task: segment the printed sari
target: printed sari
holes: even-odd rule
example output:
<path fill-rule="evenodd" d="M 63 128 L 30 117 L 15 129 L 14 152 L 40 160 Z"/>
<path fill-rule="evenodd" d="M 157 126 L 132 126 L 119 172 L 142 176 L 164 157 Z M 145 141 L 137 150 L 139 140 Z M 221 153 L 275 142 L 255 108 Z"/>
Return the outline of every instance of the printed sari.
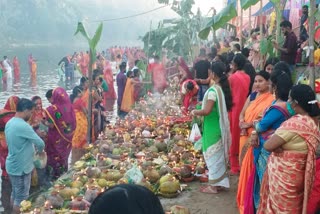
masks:
<path fill-rule="evenodd" d="M 208 100 L 214 100 L 214 105 L 213 109 L 210 114 L 204 117 L 203 132 L 203 143 L 202 147 L 205 161 L 208 168 L 208 176 L 210 185 L 215 186 L 222 186 L 228 188 L 230 187 L 228 174 L 227 171 L 228 154 L 230 143 L 231 145 L 230 129 L 227 110 L 226 108 L 225 99 L 222 89 L 218 85 L 214 85 L 208 89 L 204 96 L 203 104 L 202 105 L 202 109 L 204 108 Z"/>
<path fill-rule="evenodd" d="M 72 146 L 72 140 L 76 126 L 75 114 L 69 97 L 64 89 L 60 87 L 53 90 L 53 100 L 52 105 L 47 108 L 46 111 L 48 122 L 53 125 L 49 127 L 48 134 L 48 139 L 46 147 L 47 151 L 48 158 L 47 163 L 49 174 L 55 178 L 59 177 L 62 174 L 67 171 L 68 167 L 68 159 Z"/>
<path fill-rule="evenodd" d="M 253 191 L 247 191 L 246 193 L 248 202 L 245 209 L 257 209 L 259 205 L 260 201 L 260 189 L 262 180 L 266 169 L 267 163 L 270 153 L 263 148 L 264 144 L 280 126 L 283 122 L 287 120 L 291 116 L 287 109 L 287 102 L 281 102 L 272 105 L 265 113 L 261 121 L 257 123 L 255 128 L 259 135 L 259 147 L 253 149 L 254 163 L 254 168 L 252 174 L 253 178 L 252 183 L 247 183 L 247 186 L 251 188 L 253 185 Z M 253 201 L 251 198 L 248 197 L 253 197 Z"/>
<path fill-rule="evenodd" d="M 2 171 L 2 176 L 7 176 L 6 168 L 5 165 L 6 159 L 8 155 L 8 150 L 6 142 L 5 137 L 4 131 L 6 123 L 13 117 L 15 116 L 16 110 L 16 106 L 19 100 L 20 99 L 16 96 L 11 96 L 7 101 L 3 109 L 0 110 L 0 163 Z"/>
<path fill-rule="evenodd" d="M 283 152 L 278 153 L 272 152 L 269 158 L 267 168 L 262 183 L 260 196 L 261 198 L 261 202 L 257 213 L 261 214 L 282 213 L 294 214 L 307 213 L 307 206 L 309 195 L 311 191 L 314 179 L 316 162 L 315 151 L 320 142 L 320 137 L 319 128 L 311 117 L 304 115 L 295 115 L 283 123 L 279 129 L 274 133 L 286 141 L 286 143 L 282 145 Z"/>
<path fill-rule="evenodd" d="M 75 148 L 83 148 L 84 146 L 87 142 L 87 131 L 88 127 L 87 116 L 83 111 L 84 108 L 87 108 L 87 106 L 85 102 L 81 99 L 77 99 L 73 104 L 74 112 L 75 110 L 76 123 L 76 127 L 72 140 L 72 147 Z"/>
<path fill-rule="evenodd" d="M 230 158 L 231 172 L 236 173 L 240 170 L 239 161 L 239 144 L 240 136 L 239 117 L 243 107 L 246 101 L 249 91 L 250 82 L 250 78 L 247 74 L 242 71 L 237 71 L 229 77 L 230 86 L 232 92 L 233 106 L 230 113 L 230 126 L 232 139 L 232 143 L 230 149 Z"/>
<path fill-rule="evenodd" d="M 237 202 L 239 209 L 240 213 L 244 213 L 244 202 L 246 185 L 253 168 L 253 157 L 252 148 L 249 141 L 251 133 L 253 130 L 253 128 L 249 128 L 247 131 L 247 135 L 240 137 L 240 146 L 239 150 L 240 158 L 240 167 L 241 167 L 239 180 L 238 185 L 237 198 Z M 256 97 L 256 99 L 252 101 L 247 108 L 244 115 L 244 122 L 248 123 L 252 123 L 254 121 L 259 119 L 265 111 L 272 103 L 274 97 L 271 93 L 267 92 Z M 244 155 L 248 153 L 250 155 Z"/>
<path fill-rule="evenodd" d="M 316 213 L 320 211 L 320 158 L 318 158 L 316 162 L 316 170 L 315 177 L 312 190 L 310 194 L 307 208 L 307 212 L 308 214 L 312 214 Z"/>

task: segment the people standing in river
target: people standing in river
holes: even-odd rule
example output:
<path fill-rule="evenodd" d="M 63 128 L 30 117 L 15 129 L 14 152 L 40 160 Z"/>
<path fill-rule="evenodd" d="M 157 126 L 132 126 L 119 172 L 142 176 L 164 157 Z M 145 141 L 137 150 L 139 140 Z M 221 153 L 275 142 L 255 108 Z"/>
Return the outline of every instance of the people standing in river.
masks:
<path fill-rule="evenodd" d="M 14 78 L 15 81 L 19 81 L 20 79 L 20 64 L 18 60 L 17 56 L 14 56 L 12 64 L 13 64 Z"/>
<path fill-rule="evenodd" d="M 72 140 L 76 126 L 76 120 L 74 110 L 71 102 L 68 95 L 64 88 L 58 87 L 53 90 L 52 100 L 52 104 L 45 110 L 49 126 L 48 133 L 48 138 L 46 148 L 47 153 L 48 157 L 47 165 L 47 169 L 50 177 L 54 179 L 58 178 L 61 175 L 68 170 L 68 160 L 72 147 Z"/>
<path fill-rule="evenodd" d="M 28 58 L 28 62 L 30 71 L 31 78 L 36 78 L 37 72 L 37 67 L 36 60 L 34 59 L 32 54 L 29 54 Z"/>
<path fill-rule="evenodd" d="M 7 57 L 8 56 L 4 56 L 3 58 L 3 62 L 2 63 L 4 68 L 6 72 L 5 73 L 6 78 L 6 82 L 8 86 L 9 89 L 11 85 L 12 87 L 12 82 L 13 78 L 12 73 L 12 65 L 10 61 Z"/>
<path fill-rule="evenodd" d="M 17 105 L 17 111 L 14 117 L 8 121 L 5 127 L 5 135 L 9 153 L 6 161 L 7 171 L 9 175 L 12 188 L 11 198 L 13 203 L 13 207 L 12 214 L 20 213 L 20 203 L 25 200 L 29 197 L 29 193 L 31 181 L 31 174 L 34 168 L 33 157 L 34 157 L 35 149 L 40 155 L 44 155 L 43 149 L 45 145 L 42 139 L 36 134 L 32 128 L 27 122 L 31 117 L 34 105 L 30 100 L 22 98 L 19 101 Z"/>
<path fill-rule="evenodd" d="M 65 80 L 67 86 L 71 84 L 73 80 L 74 74 L 75 64 L 73 60 L 75 59 L 69 55 L 68 55 L 64 57 L 59 61 L 58 66 L 64 66 Z"/>

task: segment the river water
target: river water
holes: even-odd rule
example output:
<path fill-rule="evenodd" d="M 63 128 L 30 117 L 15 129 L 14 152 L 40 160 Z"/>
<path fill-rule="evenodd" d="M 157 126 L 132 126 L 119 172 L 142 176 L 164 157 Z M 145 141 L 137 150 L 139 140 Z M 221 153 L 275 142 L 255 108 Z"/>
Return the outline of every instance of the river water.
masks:
<path fill-rule="evenodd" d="M 20 81 L 14 81 L 12 87 L 7 87 L 3 84 L 0 84 L 0 108 L 2 108 L 7 100 L 11 95 L 16 95 L 25 98 L 30 98 L 37 95 L 42 97 L 43 107 L 47 107 L 49 104 L 45 96 L 46 90 L 52 89 L 58 86 L 64 87 L 65 84 L 61 81 L 56 70 L 58 66 L 58 63 L 62 57 L 68 54 L 71 54 L 75 51 L 81 51 L 78 47 L 44 46 L 26 46 L 22 47 L 11 48 L 4 52 L 0 52 L 0 57 L 7 55 L 10 60 L 16 55 L 19 59 L 21 71 Z M 9 181 L 1 179 L 0 192 L 1 192 L 0 213 L 10 213 L 9 206 L 11 190 L 11 186 Z M 31 52 L 33 56 L 37 61 L 37 76 L 36 80 L 30 78 L 30 74 L 28 64 L 28 56 Z M 113 119 L 117 112 L 112 109 L 116 109 L 114 105 L 117 102 L 110 102 L 107 108 L 109 116 L 108 120 Z M 78 78 L 74 84 L 79 84 Z M 70 94 L 71 90 L 67 88 L 67 92 Z"/>

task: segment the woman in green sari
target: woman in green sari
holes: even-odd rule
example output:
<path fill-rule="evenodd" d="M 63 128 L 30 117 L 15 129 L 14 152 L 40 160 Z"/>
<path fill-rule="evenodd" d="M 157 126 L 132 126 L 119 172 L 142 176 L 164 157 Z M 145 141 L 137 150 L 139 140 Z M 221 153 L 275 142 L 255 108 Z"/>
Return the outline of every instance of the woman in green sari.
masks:
<path fill-rule="evenodd" d="M 204 97 L 201 110 L 194 110 L 190 113 L 194 116 L 204 116 L 203 135 L 202 139 L 203 143 L 202 147 L 205 161 L 208 169 L 208 177 L 209 181 L 208 185 L 201 187 L 200 191 L 204 193 L 218 193 L 219 188 L 222 187 L 229 188 L 230 186 L 227 170 L 228 152 L 231 142 L 229 121 L 228 116 L 228 111 L 230 111 L 232 106 L 232 101 L 231 92 L 227 76 L 226 75 L 226 67 L 224 63 L 220 62 L 213 63 L 211 68 L 212 72 L 211 79 L 212 84 L 205 94 Z"/>

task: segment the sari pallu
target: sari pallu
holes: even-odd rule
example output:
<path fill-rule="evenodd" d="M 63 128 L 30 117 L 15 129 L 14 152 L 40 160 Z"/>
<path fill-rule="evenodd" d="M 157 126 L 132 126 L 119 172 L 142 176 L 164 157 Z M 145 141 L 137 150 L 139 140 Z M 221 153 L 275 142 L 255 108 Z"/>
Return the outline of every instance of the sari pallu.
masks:
<path fill-rule="evenodd" d="M 194 86 L 194 88 L 193 90 L 188 92 L 184 95 L 183 101 L 183 105 L 185 108 L 187 112 L 190 105 L 191 105 L 195 106 L 197 103 L 197 95 L 199 90 L 199 86 L 198 85 L 195 81 L 191 79 L 186 79 L 181 85 L 181 92 L 183 91 L 183 87 L 185 87 L 185 86 L 188 82 L 192 82 Z"/>
<path fill-rule="evenodd" d="M 225 99 L 222 90 L 219 86 L 215 85 L 209 88 L 204 97 L 204 101 L 202 107 L 203 109 L 208 98 L 208 93 L 213 92 L 215 93 L 216 97 L 214 108 L 209 115 L 204 117 L 203 145 L 204 158 L 206 162 L 208 169 L 208 173 L 209 181 L 210 185 L 215 186 L 222 186 L 228 188 L 230 187 L 227 169 L 228 155 L 229 149 L 231 142 L 230 129 L 227 111 L 225 103 Z"/>
<path fill-rule="evenodd" d="M 54 126 L 48 128 L 48 138 L 46 147 L 48 159 L 47 164 L 50 175 L 56 178 L 58 177 L 68 169 L 68 159 L 72 146 L 72 140 L 76 126 L 75 114 L 71 103 L 69 98 L 66 92 L 63 88 L 59 87 L 53 90 L 53 104 L 46 109 L 46 112 L 49 123 Z"/>
<path fill-rule="evenodd" d="M 121 111 L 128 112 L 131 110 L 135 102 L 134 97 L 134 85 L 131 78 L 128 78 L 126 82 L 126 84 L 122 100 L 121 107 Z"/>
<path fill-rule="evenodd" d="M 239 180 L 238 184 L 237 199 L 238 208 L 240 213 L 244 213 L 244 207 L 245 195 L 248 180 L 254 166 L 253 163 L 253 154 L 251 145 L 249 141 L 251 133 L 253 130 L 253 128 L 248 128 L 246 136 L 240 136 L 240 146 L 239 150 L 240 158 L 240 167 L 241 167 Z M 272 103 L 274 96 L 269 92 L 260 95 L 254 100 L 250 103 L 245 112 L 244 117 L 244 121 L 247 123 L 251 123 L 255 120 L 259 119 L 265 111 Z"/>
<path fill-rule="evenodd" d="M 315 169 L 315 151 L 320 141 L 320 134 L 318 128 L 313 119 L 308 116 L 297 115 L 283 123 L 277 131 L 291 132 L 300 136 L 305 142 L 308 149 L 307 154 L 291 150 L 286 150 L 280 153 L 272 153 L 269 158 L 267 169 L 262 182 L 260 197 L 261 197 L 261 202 L 258 210 L 258 214 L 271 213 L 285 213 L 292 214 L 299 213 L 307 214 L 307 205 L 310 192 L 313 184 Z M 288 146 L 291 144 L 287 142 Z"/>

